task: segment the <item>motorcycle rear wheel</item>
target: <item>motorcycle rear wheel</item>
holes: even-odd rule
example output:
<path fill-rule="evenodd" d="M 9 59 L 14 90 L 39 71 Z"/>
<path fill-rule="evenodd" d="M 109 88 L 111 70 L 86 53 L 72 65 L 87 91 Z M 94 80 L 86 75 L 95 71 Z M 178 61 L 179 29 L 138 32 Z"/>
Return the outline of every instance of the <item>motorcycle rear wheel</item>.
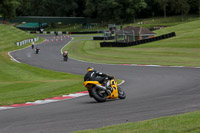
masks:
<path fill-rule="evenodd" d="M 107 94 L 105 93 L 100 93 L 101 89 L 100 89 L 97 87 L 93 87 L 91 91 L 91 93 L 94 99 L 98 102 L 105 102 L 107 99 Z"/>
<path fill-rule="evenodd" d="M 124 91 L 118 86 L 118 95 L 119 93 L 118 98 L 123 99 L 127 98 L 126 97 L 126 95 Z"/>

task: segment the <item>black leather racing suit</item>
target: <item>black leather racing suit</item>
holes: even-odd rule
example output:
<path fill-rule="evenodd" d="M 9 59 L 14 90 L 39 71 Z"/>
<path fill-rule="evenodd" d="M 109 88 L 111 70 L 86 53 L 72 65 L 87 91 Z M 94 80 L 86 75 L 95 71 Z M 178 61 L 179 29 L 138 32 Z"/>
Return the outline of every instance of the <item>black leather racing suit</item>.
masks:
<path fill-rule="evenodd" d="M 88 72 L 87 72 L 84 77 L 84 81 L 99 81 L 100 83 L 104 83 L 103 82 L 106 78 L 111 79 L 114 77 L 97 71 L 96 70 L 92 70 Z"/>
<path fill-rule="evenodd" d="M 99 83 L 103 83 L 108 90 L 107 84 L 107 80 L 110 79 L 114 78 L 115 77 L 102 73 L 95 70 L 90 70 L 92 71 L 87 72 L 84 77 L 84 81 L 98 81 Z M 91 95 L 89 91 L 90 97 Z"/>

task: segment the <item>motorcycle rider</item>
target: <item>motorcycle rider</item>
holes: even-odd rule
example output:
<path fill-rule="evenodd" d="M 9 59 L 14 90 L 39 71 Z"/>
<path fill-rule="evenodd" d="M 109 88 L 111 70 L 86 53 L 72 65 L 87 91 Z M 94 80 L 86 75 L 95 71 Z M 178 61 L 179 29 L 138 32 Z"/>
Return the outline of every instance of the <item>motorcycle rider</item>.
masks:
<path fill-rule="evenodd" d="M 67 61 L 68 57 L 68 53 L 66 49 L 63 53 L 64 62 L 65 61 Z"/>
<path fill-rule="evenodd" d="M 34 49 L 34 42 L 32 42 L 32 49 Z"/>
<path fill-rule="evenodd" d="M 36 47 L 35 51 L 37 55 L 39 53 L 40 49 L 41 48 Z"/>
<path fill-rule="evenodd" d="M 87 72 L 84 77 L 84 81 L 99 81 L 99 82 L 104 84 L 109 94 L 113 93 L 112 92 L 112 88 L 107 86 L 107 81 L 115 78 L 113 77 L 115 76 L 111 76 L 107 74 L 105 74 L 101 72 L 96 71 L 94 68 L 90 67 L 88 67 L 87 70 Z"/>
<path fill-rule="evenodd" d="M 67 50 L 64 50 L 63 55 L 63 57 L 68 56 L 68 54 Z"/>

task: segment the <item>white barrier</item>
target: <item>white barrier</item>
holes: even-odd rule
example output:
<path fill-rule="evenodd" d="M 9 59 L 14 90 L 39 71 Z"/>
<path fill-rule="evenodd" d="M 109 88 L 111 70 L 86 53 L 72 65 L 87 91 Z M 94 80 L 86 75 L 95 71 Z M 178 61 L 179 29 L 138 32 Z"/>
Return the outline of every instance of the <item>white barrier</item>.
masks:
<path fill-rule="evenodd" d="M 20 42 L 16 42 L 17 47 L 18 46 L 21 46 L 31 42 L 34 42 L 39 40 L 39 37 L 35 38 L 24 40 Z"/>
<path fill-rule="evenodd" d="M 55 32 L 57 32 L 59 34 L 69 34 L 69 31 L 42 31 L 42 32 L 37 31 L 32 33 L 41 34 L 55 34 Z M 31 33 L 31 31 L 26 31 L 29 33 Z"/>

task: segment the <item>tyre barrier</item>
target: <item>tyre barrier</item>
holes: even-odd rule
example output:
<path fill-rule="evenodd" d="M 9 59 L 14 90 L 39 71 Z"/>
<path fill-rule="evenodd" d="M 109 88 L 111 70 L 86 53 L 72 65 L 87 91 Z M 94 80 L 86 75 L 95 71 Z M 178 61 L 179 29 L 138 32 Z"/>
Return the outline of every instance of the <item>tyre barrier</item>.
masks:
<path fill-rule="evenodd" d="M 122 47 L 133 46 L 142 44 L 151 42 L 160 40 L 176 36 L 175 32 L 170 32 L 172 33 L 165 34 L 151 38 L 146 39 L 142 40 L 140 40 L 132 42 L 101 42 L 100 45 L 102 47 Z"/>
<path fill-rule="evenodd" d="M 114 38 L 114 36 L 107 37 L 101 36 L 95 36 L 94 35 L 93 40 L 113 40 Z"/>
<path fill-rule="evenodd" d="M 39 37 L 35 38 L 25 40 L 18 42 L 16 42 L 17 47 L 18 46 L 21 46 L 31 42 L 34 42 L 39 40 Z"/>

